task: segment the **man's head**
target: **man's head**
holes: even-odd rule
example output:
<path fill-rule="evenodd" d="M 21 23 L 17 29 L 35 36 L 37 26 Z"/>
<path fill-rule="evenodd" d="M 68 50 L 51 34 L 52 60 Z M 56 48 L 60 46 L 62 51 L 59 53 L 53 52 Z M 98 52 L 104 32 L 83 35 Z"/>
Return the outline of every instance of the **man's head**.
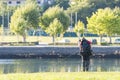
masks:
<path fill-rule="evenodd" d="M 81 39 L 79 39 L 79 42 L 81 42 Z"/>
<path fill-rule="evenodd" d="M 86 40 L 83 36 L 82 40 Z"/>

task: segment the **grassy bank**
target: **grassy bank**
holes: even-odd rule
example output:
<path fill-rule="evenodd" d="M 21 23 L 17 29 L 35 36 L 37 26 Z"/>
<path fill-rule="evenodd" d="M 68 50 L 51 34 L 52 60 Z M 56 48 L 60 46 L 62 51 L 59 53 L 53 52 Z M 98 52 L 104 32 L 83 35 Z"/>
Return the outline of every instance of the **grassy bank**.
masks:
<path fill-rule="evenodd" d="M 64 72 L 47 72 L 49 73 L 45 72 L 47 73 L 24 73 L 26 74 L 21 73 L 9 74 L 0 74 L 0 80 L 120 80 L 120 72 L 70 72 L 72 73 Z"/>
<path fill-rule="evenodd" d="M 0 44 L 6 45 L 10 45 L 12 42 L 12 45 L 16 45 L 17 42 L 17 46 L 18 45 L 22 46 L 23 45 L 34 45 L 34 41 L 35 42 L 43 43 L 51 45 L 53 44 L 52 39 L 52 37 L 48 36 L 27 36 L 26 41 L 28 44 L 23 44 L 25 43 L 22 44 L 18 44 L 19 42 L 23 42 L 23 38 L 20 36 L 0 36 Z M 77 46 L 78 41 L 78 37 L 62 37 L 64 38 L 60 37 L 57 37 L 55 41 L 56 41 L 56 45 L 76 45 Z M 98 43 L 96 44 L 99 45 L 100 45 L 100 41 L 99 43 L 100 39 L 99 37 L 87 37 L 85 38 L 91 41 L 94 39 L 96 39 Z M 59 41 L 65 39 L 67 39 L 71 42 L 66 44 L 65 43 L 61 44 L 57 44 L 58 42 Z M 105 42 L 101 45 L 117 45 L 115 44 L 108 44 L 106 43 L 109 42 L 109 38 L 107 37 L 103 37 L 104 40 L 107 41 L 107 42 Z M 112 37 L 112 43 L 114 43 L 115 39 L 120 37 Z"/>
<path fill-rule="evenodd" d="M 42 42 L 51 43 L 52 41 L 52 37 L 44 36 L 27 36 L 26 41 L 28 42 L 32 42 L 37 41 Z M 0 34 L 0 42 L 21 42 L 22 41 L 22 37 L 20 36 L 1 36 Z M 69 42 L 76 43 L 78 41 L 78 37 L 65 37 L 61 38 L 63 37 L 59 37 L 55 39 L 57 40 L 55 41 L 58 41 L 64 38 L 64 39 L 68 39 L 71 41 Z M 98 42 L 100 38 L 98 37 L 85 37 L 89 40 L 96 39 Z M 104 37 L 105 40 L 108 41 L 109 41 L 109 38 L 108 37 Z M 112 37 L 112 41 L 116 40 L 115 39 L 115 37 Z M 116 36 L 116 38 L 117 38 L 117 37 Z"/>

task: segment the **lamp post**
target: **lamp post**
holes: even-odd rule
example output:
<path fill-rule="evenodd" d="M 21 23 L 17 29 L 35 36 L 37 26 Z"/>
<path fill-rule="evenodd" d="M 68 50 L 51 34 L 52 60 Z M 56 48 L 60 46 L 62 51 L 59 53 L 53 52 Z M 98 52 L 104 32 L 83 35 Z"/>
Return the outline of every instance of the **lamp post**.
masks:
<path fill-rule="evenodd" d="M 3 33 L 1 34 L 4 34 L 4 10 L 2 10 L 2 27 Z"/>
<path fill-rule="evenodd" d="M 77 12 L 75 12 L 75 23 L 77 23 Z"/>
<path fill-rule="evenodd" d="M 70 29 L 72 29 L 72 12 L 71 15 L 71 22 Z"/>

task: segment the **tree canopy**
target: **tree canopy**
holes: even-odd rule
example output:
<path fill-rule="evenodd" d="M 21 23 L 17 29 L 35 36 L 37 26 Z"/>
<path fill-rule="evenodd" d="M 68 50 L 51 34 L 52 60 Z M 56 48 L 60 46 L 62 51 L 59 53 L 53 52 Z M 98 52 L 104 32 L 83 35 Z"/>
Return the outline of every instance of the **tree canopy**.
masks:
<path fill-rule="evenodd" d="M 83 22 L 79 20 L 77 23 L 78 24 L 75 24 L 74 31 L 74 33 L 75 31 L 80 39 L 80 34 L 84 34 L 85 26 Z"/>
<path fill-rule="evenodd" d="M 15 33 L 23 36 L 24 38 L 26 34 L 25 35 L 25 31 L 30 29 L 33 28 L 34 28 L 34 29 L 39 27 L 39 12 L 38 7 L 35 2 L 31 1 L 33 2 L 26 3 L 26 4 L 21 6 L 16 9 L 12 17 L 11 16 L 11 20 L 10 27 L 11 31 Z"/>
<path fill-rule="evenodd" d="M 68 29 L 69 25 L 70 20 L 69 22 L 69 16 L 65 13 L 63 9 L 57 6 L 54 7 L 51 7 L 47 10 L 46 10 L 42 16 L 41 18 L 40 16 L 40 27 L 44 30 L 46 30 L 49 26 L 50 28 L 51 21 L 52 23 L 54 19 L 57 18 L 57 21 L 58 19 L 63 26 L 63 32 L 64 32 Z"/>
<path fill-rule="evenodd" d="M 119 7 L 120 7 L 120 0 L 69 0 L 71 1 L 70 5 L 71 5 L 67 10 L 67 11 L 69 14 L 72 13 L 76 13 L 77 12 L 78 13 L 77 20 L 79 20 L 84 21 L 82 22 L 86 25 L 87 24 L 87 20 L 86 17 L 90 17 L 91 16 L 93 12 L 95 12 L 99 9 L 103 9 L 107 7 L 111 8 L 112 9 L 116 7 L 116 6 Z M 75 19 L 75 15 L 73 15 L 73 20 L 75 20 L 74 17 Z M 75 21 L 72 23 L 75 24 Z"/>
<path fill-rule="evenodd" d="M 104 8 L 106 9 L 98 9 L 98 11 L 94 13 L 93 14 L 90 18 L 87 18 L 88 24 L 87 23 L 88 31 L 89 31 L 93 33 L 99 34 L 101 37 L 104 33 L 105 34 L 109 36 L 113 36 L 112 35 L 120 32 L 119 27 L 120 29 L 120 16 L 117 16 L 120 14 L 117 14 L 117 13 L 114 9 L 108 8 Z M 118 13 L 120 11 L 120 9 L 118 9 Z"/>
<path fill-rule="evenodd" d="M 65 11 L 69 6 L 70 8 L 69 0 L 54 0 L 54 2 L 52 6 L 56 6 L 56 5 L 64 9 Z"/>
<path fill-rule="evenodd" d="M 104 34 L 111 35 L 116 33 L 120 31 L 116 30 L 119 29 L 119 24 L 120 26 L 119 22 L 120 24 L 120 16 L 118 16 L 118 15 L 114 13 L 114 10 L 109 8 L 104 8 L 106 9 L 98 9 L 98 11 L 94 13 L 93 14 L 90 18 L 87 18 L 88 22 L 88 27 L 89 31 L 91 31 L 95 33 L 103 35 L 101 34 Z"/>
<path fill-rule="evenodd" d="M 57 35 L 62 33 L 63 31 L 63 26 L 60 21 L 56 18 L 52 21 L 54 22 L 51 22 L 49 26 L 45 31 L 49 34 L 51 34 L 49 35 L 53 37 L 53 42 L 55 42 L 55 37 L 56 39 Z"/>
<path fill-rule="evenodd" d="M 56 17 L 53 21 L 54 22 L 51 22 L 49 26 L 46 30 L 46 32 L 52 36 L 57 36 L 57 34 L 61 34 L 59 33 L 63 32 L 63 26 L 60 22 L 59 19 L 58 21 Z"/>

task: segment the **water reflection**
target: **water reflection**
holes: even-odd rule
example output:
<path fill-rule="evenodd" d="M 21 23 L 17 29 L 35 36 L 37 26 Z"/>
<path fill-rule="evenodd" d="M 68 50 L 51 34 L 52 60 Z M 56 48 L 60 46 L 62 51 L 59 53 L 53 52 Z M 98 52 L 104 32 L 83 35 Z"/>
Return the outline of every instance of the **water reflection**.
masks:
<path fill-rule="evenodd" d="M 41 72 L 80 72 L 82 69 L 81 59 L 0 59 L 0 73 L 26 73 Z M 90 70 L 91 71 L 120 71 L 120 59 L 91 59 Z"/>

